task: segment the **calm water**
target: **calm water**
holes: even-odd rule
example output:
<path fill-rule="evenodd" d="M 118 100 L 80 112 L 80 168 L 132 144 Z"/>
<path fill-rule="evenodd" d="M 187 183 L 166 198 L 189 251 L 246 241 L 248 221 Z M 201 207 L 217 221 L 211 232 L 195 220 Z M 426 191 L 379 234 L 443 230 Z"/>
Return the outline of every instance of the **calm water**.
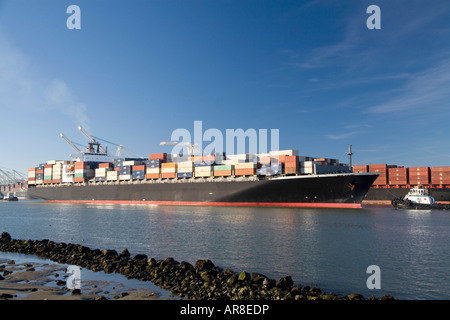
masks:
<path fill-rule="evenodd" d="M 194 263 L 199 259 L 210 259 L 218 266 L 236 271 L 258 272 L 277 279 L 282 276 L 291 275 L 296 283 L 313 286 L 339 294 L 360 293 L 367 297 L 373 295 L 378 298 L 388 293 L 400 299 L 450 299 L 450 213 L 443 211 L 402 211 L 384 207 L 369 207 L 361 209 L 222 208 L 210 207 L 144 206 L 51 204 L 39 201 L 25 201 L 13 202 L 0 202 L 0 232 L 7 231 L 13 238 L 36 239 L 49 239 L 56 242 L 79 243 L 94 249 L 115 249 L 119 252 L 126 248 L 133 254 L 142 253 L 157 259 L 172 257 L 179 261 Z M 369 265 L 378 265 L 381 270 L 381 289 L 367 290 L 366 281 L 369 276 L 366 272 Z"/>

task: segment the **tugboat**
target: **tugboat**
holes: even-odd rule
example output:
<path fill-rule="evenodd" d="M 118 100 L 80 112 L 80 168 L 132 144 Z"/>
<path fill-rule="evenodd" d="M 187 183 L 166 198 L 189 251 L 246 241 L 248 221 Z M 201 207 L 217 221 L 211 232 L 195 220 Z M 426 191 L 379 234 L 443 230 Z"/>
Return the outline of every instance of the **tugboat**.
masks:
<path fill-rule="evenodd" d="M 18 198 L 11 193 L 9 193 L 7 197 L 4 197 L 4 200 L 7 201 L 18 201 Z"/>
<path fill-rule="evenodd" d="M 436 203 L 434 198 L 429 194 L 427 189 L 418 186 L 409 190 L 409 191 L 404 198 L 396 198 L 391 201 L 392 206 L 397 209 L 421 209 L 426 210 L 435 209 L 446 210 L 450 210 L 450 204 L 440 204 Z"/>

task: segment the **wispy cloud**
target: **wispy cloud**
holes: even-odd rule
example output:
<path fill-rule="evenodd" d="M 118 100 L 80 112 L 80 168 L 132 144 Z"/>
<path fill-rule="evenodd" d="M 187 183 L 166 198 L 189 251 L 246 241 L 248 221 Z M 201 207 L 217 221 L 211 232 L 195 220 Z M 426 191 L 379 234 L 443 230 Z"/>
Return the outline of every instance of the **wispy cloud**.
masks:
<path fill-rule="evenodd" d="M 357 132 L 359 131 L 352 131 L 348 132 L 339 134 L 329 134 L 325 136 L 328 138 L 334 140 L 341 140 L 346 139 L 350 137 L 354 136 L 359 133 Z"/>
<path fill-rule="evenodd" d="M 89 119 L 87 115 L 87 109 L 86 105 L 78 100 L 64 80 L 54 78 L 50 78 L 41 71 L 37 67 L 30 58 L 3 35 L 0 28 L 0 110 L 12 109 L 26 111 L 56 112 L 71 117 L 75 124 L 80 124 L 88 128 Z"/>
<path fill-rule="evenodd" d="M 428 110 L 435 110 L 443 108 L 448 109 L 450 105 L 450 58 L 441 61 L 435 65 L 410 77 L 406 84 L 402 87 L 385 102 L 368 108 L 368 113 L 385 113 L 402 112 L 408 110 L 415 110 L 419 109 Z"/>

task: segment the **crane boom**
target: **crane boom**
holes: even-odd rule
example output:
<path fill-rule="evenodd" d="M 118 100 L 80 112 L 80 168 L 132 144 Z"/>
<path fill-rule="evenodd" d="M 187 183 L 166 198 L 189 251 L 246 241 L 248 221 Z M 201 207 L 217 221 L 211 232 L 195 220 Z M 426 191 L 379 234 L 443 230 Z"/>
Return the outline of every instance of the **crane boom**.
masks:
<path fill-rule="evenodd" d="M 188 142 L 180 142 L 172 141 L 168 142 L 164 141 L 159 143 L 161 144 L 160 145 L 176 146 L 185 147 L 187 148 L 189 155 L 192 155 L 196 153 L 196 151 L 199 151 L 199 146 L 196 144 L 192 144 Z"/>
<path fill-rule="evenodd" d="M 80 126 L 78 126 L 79 131 L 80 131 L 88 138 L 91 143 L 98 145 L 99 149 L 99 151 L 103 153 L 107 153 L 107 152 L 100 144 L 97 140 L 96 140 Z"/>
<path fill-rule="evenodd" d="M 74 143 L 67 138 L 65 137 L 63 133 L 60 133 L 60 136 L 70 145 L 80 154 L 82 153 L 80 149 L 77 147 L 76 147 Z"/>

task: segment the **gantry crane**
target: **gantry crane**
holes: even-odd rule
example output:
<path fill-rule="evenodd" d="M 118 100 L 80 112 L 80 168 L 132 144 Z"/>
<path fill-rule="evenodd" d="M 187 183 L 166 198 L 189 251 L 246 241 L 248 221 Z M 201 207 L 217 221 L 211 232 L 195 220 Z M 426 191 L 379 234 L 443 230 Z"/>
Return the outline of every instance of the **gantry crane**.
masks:
<path fill-rule="evenodd" d="M 199 154 L 200 152 L 200 150 L 198 144 L 194 144 L 187 142 L 180 142 L 172 141 L 168 142 L 164 141 L 159 143 L 161 144 L 159 145 L 178 146 L 187 148 L 188 154 L 189 155 Z"/>

